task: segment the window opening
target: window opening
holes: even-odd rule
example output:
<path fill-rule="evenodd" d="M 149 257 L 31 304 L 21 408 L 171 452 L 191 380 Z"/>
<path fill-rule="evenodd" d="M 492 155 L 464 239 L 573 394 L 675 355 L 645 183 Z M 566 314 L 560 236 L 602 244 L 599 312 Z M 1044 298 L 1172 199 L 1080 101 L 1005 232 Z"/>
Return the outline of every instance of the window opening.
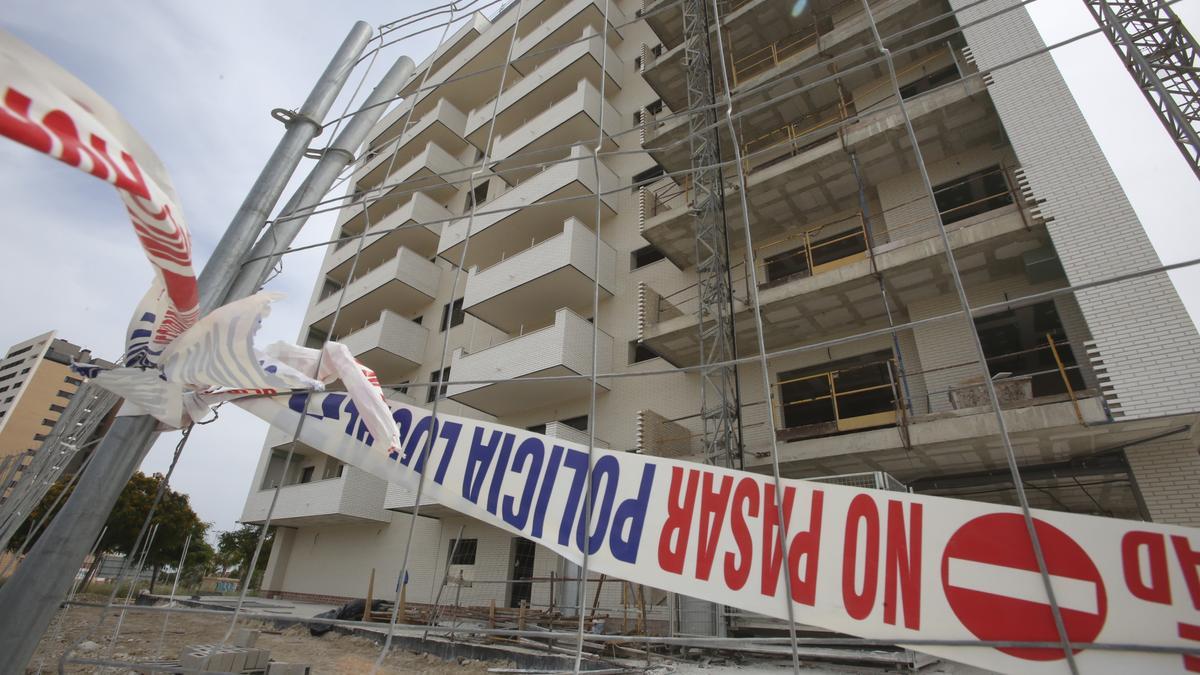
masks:
<path fill-rule="evenodd" d="M 449 564 L 454 565 L 475 565 L 478 540 L 473 538 L 460 540 L 454 539 L 449 540 L 448 554 Z"/>

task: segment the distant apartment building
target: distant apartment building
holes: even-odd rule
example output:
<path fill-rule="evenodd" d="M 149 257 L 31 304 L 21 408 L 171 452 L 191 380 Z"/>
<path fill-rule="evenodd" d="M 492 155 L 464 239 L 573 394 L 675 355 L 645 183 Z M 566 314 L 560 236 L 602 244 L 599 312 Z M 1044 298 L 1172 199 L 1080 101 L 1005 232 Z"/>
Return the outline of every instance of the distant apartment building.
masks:
<path fill-rule="evenodd" d="M 959 309 L 936 222 L 947 228 L 1024 478 L 1034 507 L 1199 526 L 1200 339 L 1169 280 L 1162 274 L 1070 293 L 1062 289 L 1158 265 L 1158 258 L 1049 54 L 1013 61 L 1044 46 L 1023 7 L 974 23 L 1007 3 L 958 0 L 873 0 L 870 5 L 896 65 L 900 91 L 935 188 L 931 202 L 921 182 L 893 85 L 878 57 L 860 2 L 813 0 L 799 17 L 778 0 L 721 0 L 725 54 L 738 138 L 721 131 L 723 159 L 740 143 L 753 250 L 745 250 L 736 170 L 725 170 L 734 320 L 739 355 L 757 351 L 747 265 L 756 266 L 772 390 L 765 396 L 757 363 L 738 365 L 742 463 L 747 470 L 770 473 L 773 435 L 784 477 L 866 481 L 866 485 L 1013 504 L 1016 498 L 964 318 L 937 319 Z M 600 447 L 701 461 L 700 382 L 690 367 L 700 363 L 696 255 L 681 11 L 676 0 L 523 0 L 491 19 L 475 14 L 416 69 L 400 105 L 381 120 L 353 178 L 352 193 L 383 188 L 377 199 L 342 210 L 334 238 L 377 232 L 363 241 L 347 239 L 328 249 L 299 338 L 313 345 L 336 338 L 379 374 L 396 400 L 485 419 L 585 444 L 593 426 Z M 385 589 L 396 581 L 409 528 L 414 528 L 408 601 L 432 602 L 447 576 L 461 604 L 561 603 L 570 586 L 521 580 L 569 577 L 571 570 L 550 551 L 430 502 L 413 523 L 414 494 L 304 446 L 284 471 L 290 435 L 273 429 L 266 440 L 242 520 L 262 523 L 277 485 L 282 485 L 272 522 L 278 529 L 263 589 L 294 599 L 363 597 L 372 571 Z M 598 381 L 595 419 L 590 419 L 588 379 L 521 381 L 532 376 L 590 374 L 594 324 L 600 373 L 657 373 Z M 490 164 L 472 191 L 466 180 L 486 151 Z M 620 584 L 605 587 L 603 603 L 620 603 Z M 593 283 L 600 285 L 599 313 L 593 317 Z M 519 4 L 520 24 L 505 64 Z M 451 352 L 439 366 L 446 332 Z M 451 285 L 467 246 L 457 288 Z"/>
<path fill-rule="evenodd" d="M 84 380 L 70 369 L 71 361 L 108 363 L 92 359 L 90 351 L 57 336 L 54 330 L 11 346 L 0 362 L 0 478 L 3 482 L 2 495 L 19 476 L 32 457 L 50 435 L 56 423 Z"/>

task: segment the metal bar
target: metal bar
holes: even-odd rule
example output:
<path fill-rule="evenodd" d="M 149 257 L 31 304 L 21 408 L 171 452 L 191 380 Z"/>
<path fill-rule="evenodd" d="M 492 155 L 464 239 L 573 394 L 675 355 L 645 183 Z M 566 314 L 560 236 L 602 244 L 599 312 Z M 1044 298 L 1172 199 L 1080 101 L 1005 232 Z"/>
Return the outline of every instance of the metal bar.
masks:
<path fill-rule="evenodd" d="M 299 215 L 295 218 L 277 219 L 252 249 L 249 260 L 239 272 L 230 290 L 230 297 L 247 297 L 259 289 L 282 254 L 291 244 L 309 217 L 303 212 L 310 209 L 326 195 L 340 174 L 353 161 L 355 151 L 366 141 L 369 133 L 379 121 L 386 108 L 382 103 L 395 97 L 414 71 L 415 63 L 407 56 L 401 56 L 379 82 L 356 114 L 350 119 L 298 189 L 280 212 L 281 216 Z"/>
<path fill-rule="evenodd" d="M 200 276 L 200 306 L 202 315 L 223 304 L 241 269 L 241 262 L 258 237 L 267 219 L 312 141 L 322 130 L 322 122 L 345 84 L 353 67 L 369 42 L 372 32 L 369 23 L 358 21 L 352 28 L 298 112 L 293 113 L 276 109 L 271 115 L 285 123 L 286 131 L 224 233 Z"/>
<path fill-rule="evenodd" d="M 1142 0 L 1138 2 L 1118 2 L 1114 0 L 1085 0 L 1086 4 L 1132 77 L 1194 173 L 1200 178 L 1200 72 L 1195 65 L 1200 53 L 1200 47 L 1167 2 L 1160 0 Z M 1170 81 L 1175 85 L 1169 88 L 1164 80 Z"/>
<path fill-rule="evenodd" d="M 21 566 L 0 590 L 0 672 L 23 672 L 71 585 L 97 532 L 101 529 L 120 493 L 157 438 L 157 420 L 147 414 L 117 418 L 95 451 L 98 456 L 82 475 L 76 489 L 26 558 L 27 564 Z M 201 313 L 208 312 L 226 299 L 225 293 L 238 271 L 240 260 L 250 249 L 254 239 L 307 146 L 315 131 L 308 122 L 290 128 L 287 134 L 256 181 L 229 229 L 218 245 L 200 277 Z M 310 120 L 323 119 L 369 37 L 371 27 L 360 21 L 352 30 L 308 98 L 302 111 Z"/>
<path fill-rule="evenodd" d="M 1052 335 L 1048 332 L 1046 336 L 1048 344 L 1065 387 L 1072 403 L 1077 419 L 1081 425 L 1086 425 L 1076 396 L 1067 374 Z"/>

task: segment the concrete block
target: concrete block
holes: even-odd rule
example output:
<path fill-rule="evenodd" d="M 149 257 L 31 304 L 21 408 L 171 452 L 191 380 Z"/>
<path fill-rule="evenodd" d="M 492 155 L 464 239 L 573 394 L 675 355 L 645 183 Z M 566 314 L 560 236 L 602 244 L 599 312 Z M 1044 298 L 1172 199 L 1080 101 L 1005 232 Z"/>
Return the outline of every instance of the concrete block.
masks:
<path fill-rule="evenodd" d="M 255 670 L 266 670 L 270 661 L 270 654 L 269 650 L 256 648 L 252 650 L 253 663 L 248 660 L 247 668 Z"/>
<path fill-rule="evenodd" d="M 245 649 L 238 647 L 223 652 L 228 661 L 227 670 L 230 672 L 239 673 L 246 669 L 247 665 L 247 653 Z"/>
<path fill-rule="evenodd" d="M 250 648 L 254 647 L 259 636 L 260 631 L 242 628 L 235 631 L 231 642 L 237 647 Z"/>

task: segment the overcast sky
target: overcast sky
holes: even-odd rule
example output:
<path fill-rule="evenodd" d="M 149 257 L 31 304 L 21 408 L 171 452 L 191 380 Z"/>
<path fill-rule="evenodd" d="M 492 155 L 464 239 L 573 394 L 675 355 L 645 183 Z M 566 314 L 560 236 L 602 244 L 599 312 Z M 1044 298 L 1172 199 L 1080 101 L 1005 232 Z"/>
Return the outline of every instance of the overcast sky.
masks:
<path fill-rule="evenodd" d="M 169 170 L 191 229 L 198 270 L 281 135 L 282 127 L 268 116 L 271 108 L 297 108 L 355 19 L 377 26 L 436 2 L 255 2 L 212 0 L 202 3 L 161 0 L 85 1 L 7 0 L 0 24 L 46 54 L 107 98 L 145 138 Z M 112 187 L 12 143 L 0 140 L 0 225 L 4 233 L 0 262 L 7 285 L 3 292 L 0 348 L 50 330 L 109 359 L 121 354 L 124 326 L 152 275 Z M 1103 38 L 1095 36 L 1054 52 L 1071 88 L 1165 262 L 1200 257 L 1200 239 L 1195 234 L 1200 195 L 1198 183 Z M 266 426 L 232 406 L 225 406 L 218 422 L 198 429 L 182 457 L 172 485 L 191 495 L 194 509 L 219 531 L 234 527 L 249 489 Z M 264 324 L 259 344 L 296 338 L 322 253 L 320 249 L 286 257 L 284 272 L 270 287 L 288 294 Z M 1081 0 L 1038 0 L 1030 8 L 1047 43 L 1096 28 Z M 367 76 L 363 96 L 396 57 L 406 53 L 419 62 L 436 44 L 440 29 L 386 49 Z M 1200 315 L 1200 271 L 1189 270 L 1173 277 L 1194 319 Z M 142 467 L 147 471 L 165 471 L 179 433 L 164 434 Z M 299 243 L 326 239 L 334 222 L 327 216 L 311 219 Z M 1200 23 L 1200 0 L 1182 0 L 1175 8 L 1190 26 Z M 362 79 L 361 69 L 352 76 L 348 92 Z M 306 161 L 296 175 L 303 176 L 311 164 Z"/>

